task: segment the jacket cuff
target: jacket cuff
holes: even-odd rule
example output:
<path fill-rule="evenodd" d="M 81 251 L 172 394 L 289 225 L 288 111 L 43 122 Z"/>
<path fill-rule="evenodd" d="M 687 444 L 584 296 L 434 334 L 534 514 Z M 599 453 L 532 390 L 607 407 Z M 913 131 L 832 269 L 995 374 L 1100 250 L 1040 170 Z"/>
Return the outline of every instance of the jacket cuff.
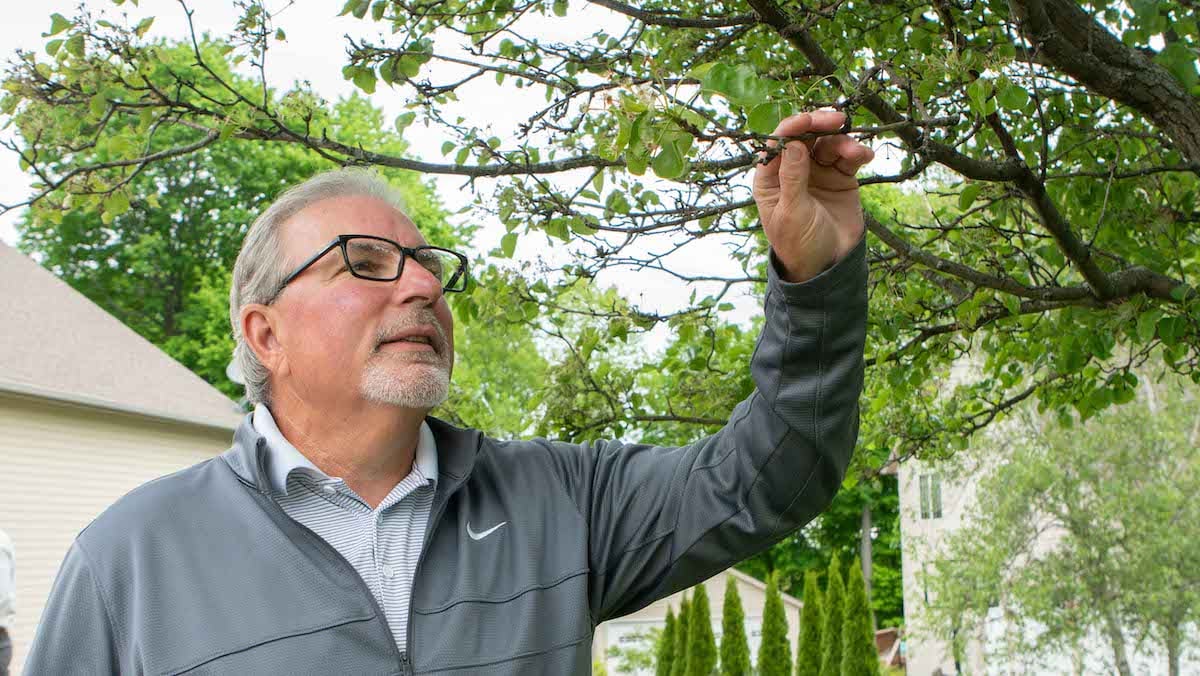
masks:
<path fill-rule="evenodd" d="M 805 304 L 815 300 L 822 299 L 839 289 L 851 294 L 861 288 L 865 288 L 867 278 L 866 239 L 865 232 L 858 243 L 849 253 L 816 276 L 803 282 L 796 283 L 785 281 L 782 276 L 783 268 L 773 249 L 769 250 L 768 279 L 768 293 L 778 293 L 787 304 Z"/>

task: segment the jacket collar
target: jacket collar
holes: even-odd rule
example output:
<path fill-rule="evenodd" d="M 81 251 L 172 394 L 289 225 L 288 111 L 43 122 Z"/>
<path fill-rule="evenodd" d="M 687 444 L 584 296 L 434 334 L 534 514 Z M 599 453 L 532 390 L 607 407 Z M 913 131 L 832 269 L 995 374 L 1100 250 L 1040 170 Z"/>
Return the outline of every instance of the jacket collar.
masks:
<path fill-rule="evenodd" d="M 444 488 L 450 493 L 469 476 L 473 468 L 483 440 L 483 434 L 477 430 L 460 428 L 428 415 L 425 421 L 429 426 L 435 438 L 438 456 L 438 493 Z M 271 494 L 271 484 L 266 468 L 268 451 L 266 439 L 253 427 L 253 414 L 246 414 L 234 434 L 233 445 L 221 455 L 239 477 L 262 493 Z"/>

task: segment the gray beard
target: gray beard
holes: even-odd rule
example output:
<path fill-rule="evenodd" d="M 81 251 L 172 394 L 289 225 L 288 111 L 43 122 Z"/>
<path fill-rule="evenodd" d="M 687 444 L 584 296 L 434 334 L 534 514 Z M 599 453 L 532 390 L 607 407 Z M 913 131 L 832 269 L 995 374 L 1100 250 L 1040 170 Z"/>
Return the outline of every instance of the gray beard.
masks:
<path fill-rule="evenodd" d="M 423 355 L 421 359 L 402 357 L 409 360 L 405 370 L 411 372 L 400 378 L 394 371 L 395 365 L 372 359 L 364 371 L 360 393 L 367 401 L 413 409 L 431 409 L 446 401 L 449 389 L 449 370 L 444 358 Z M 389 356 L 390 360 L 399 356 Z"/>

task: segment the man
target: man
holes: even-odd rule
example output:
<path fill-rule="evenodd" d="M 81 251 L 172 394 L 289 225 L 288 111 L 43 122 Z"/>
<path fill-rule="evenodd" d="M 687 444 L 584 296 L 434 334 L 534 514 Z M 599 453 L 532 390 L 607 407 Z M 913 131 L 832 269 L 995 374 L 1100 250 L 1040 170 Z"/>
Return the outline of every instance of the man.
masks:
<path fill-rule="evenodd" d="M 12 541 L 4 531 L 0 528 L 0 676 L 8 676 L 12 655 L 12 646 L 10 632 L 15 620 L 15 549 Z"/>
<path fill-rule="evenodd" d="M 463 288 L 466 258 L 429 246 L 381 182 L 347 171 L 319 176 L 281 196 L 250 228 L 233 273 L 231 315 L 238 343 L 235 356 L 256 409 L 237 430 L 233 447 L 222 456 L 143 486 L 121 499 L 80 534 L 64 561 L 28 662 L 31 674 L 118 672 L 166 674 L 567 674 L 588 672 L 594 625 L 686 588 L 769 546 L 813 518 L 837 492 L 856 439 L 866 310 L 865 232 L 854 175 L 873 153 L 844 135 L 828 135 L 808 147 L 796 140 L 756 172 L 754 192 L 772 253 L 765 325 L 750 367 L 757 388 L 718 434 L 678 449 L 600 442 L 578 446 L 540 440 L 501 442 L 426 416 L 446 395 L 453 358 L 453 324 L 444 293 Z M 775 133 L 836 132 L 845 119 L 839 112 L 817 112 L 788 118 Z"/>

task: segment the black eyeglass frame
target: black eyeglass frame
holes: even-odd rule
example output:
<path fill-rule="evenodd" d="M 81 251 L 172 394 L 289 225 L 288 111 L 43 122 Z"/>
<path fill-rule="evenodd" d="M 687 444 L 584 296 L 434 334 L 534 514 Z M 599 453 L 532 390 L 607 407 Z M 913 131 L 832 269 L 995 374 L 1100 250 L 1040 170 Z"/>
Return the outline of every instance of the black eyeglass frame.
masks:
<path fill-rule="evenodd" d="M 464 254 L 442 247 L 432 246 L 407 247 L 393 240 L 373 235 L 357 234 L 341 234 L 285 277 L 275 294 L 276 298 L 289 283 L 336 247 L 341 250 L 343 261 L 352 276 L 370 281 L 394 281 L 401 276 L 407 259 L 415 257 L 419 251 L 430 250 L 448 253 L 456 257 L 460 263 L 459 271 L 443 286 L 443 292 L 464 292 L 469 279 L 468 260 Z M 384 242 L 396 247 L 401 253 L 400 261 L 395 276 L 384 278 L 363 275 L 355 272 L 346 249 L 346 243 L 353 239 L 369 239 Z M 449 288 L 459 281 L 462 276 L 461 288 Z"/>

